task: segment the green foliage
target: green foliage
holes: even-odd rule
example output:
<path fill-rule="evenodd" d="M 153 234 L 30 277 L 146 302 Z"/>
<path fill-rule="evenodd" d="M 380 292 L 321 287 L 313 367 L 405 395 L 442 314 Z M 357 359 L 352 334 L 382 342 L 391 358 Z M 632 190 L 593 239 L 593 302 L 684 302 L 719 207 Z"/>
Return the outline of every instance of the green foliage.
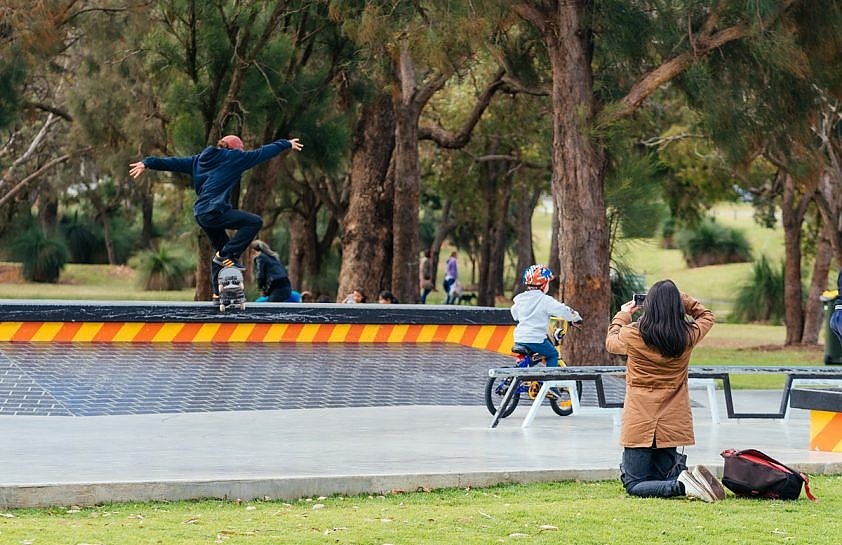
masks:
<path fill-rule="evenodd" d="M 772 267 L 764 254 L 754 265 L 749 281 L 738 289 L 733 315 L 734 320 L 740 322 L 759 322 L 775 324 L 781 324 L 785 316 L 784 299 L 784 290 L 785 282 L 783 262 L 777 270 Z"/>
<path fill-rule="evenodd" d="M 45 283 L 57 283 L 61 272 L 69 258 L 69 252 L 63 239 L 58 235 L 46 233 L 38 226 L 31 226 L 18 234 L 12 242 L 11 248 L 14 256 L 22 262 L 22 276 L 29 281 Z"/>
<path fill-rule="evenodd" d="M 677 236 L 677 243 L 682 252 L 689 267 L 699 267 L 718 264 L 746 262 L 751 260 L 751 246 L 742 231 L 732 228 L 723 226 L 709 219 L 707 219 L 693 229 L 682 229 Z"/>
<path fill-rule="evenodd" d="M 617 142 L 609 155 L 609 169 L 606 175 L 605 196 L 609 224 L 620 228 L 624 236 L 635 238 L 648 238 L 653 236 L 668 211 L 661 197 L 663 193 L 662 178 L 656 158 L 652 153 L 638 153 L 636 149 L 629 146 L 627 140 L 623 139 L 626 145 Z"/>
<path fill-rule="evenodd" d="M 159 245 L 157 249 L 140 252 L 132 258 L 131 265 L 139 270 L 141 281 L 145 290 L 152 291 L 162 291 L 182 290 L 187 284 L 188 276 L 196 266 L 187 253 L 177 246 L 164 242 Z"/>
<path fill-rule="evenodd" d="M 8 58 L 0 57 L 0 128 L 4 128 L 15 121 L 19 113 L 19 107 L 21 99 L 19 86 L 22 84 L 26 74 L 25 64 L 13 53 Z"/>
<path fill-rule="evenodd" d="M 617 261 L 610 271 L 611 283 L 611 298 L 612 296 L 611 311 L 612 315 L 617 312 L 624 303 L 632 300 L 633 294 L 645 292 L 644 280 L 643 276 L 634 272 L 627 264 Z"/>
<path fill-rule="evenodd" d="M 102 236 L 101 229 L 98 225 L 76 211 L 72 216 L 66 216 L 61 219 L 59 225 L 67 244 L 70 254 L 70 261 L 74 263 L 94 263 L 94 256 L 103 241 Z"/>

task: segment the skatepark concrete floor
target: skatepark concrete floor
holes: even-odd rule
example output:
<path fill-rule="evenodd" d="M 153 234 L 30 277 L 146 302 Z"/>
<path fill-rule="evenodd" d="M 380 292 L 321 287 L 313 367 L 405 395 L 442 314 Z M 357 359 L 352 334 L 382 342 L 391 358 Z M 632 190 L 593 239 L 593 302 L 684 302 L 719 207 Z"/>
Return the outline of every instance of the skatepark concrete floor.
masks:
<path fill-rule="evenodd" d="M 511 364 L 508 357 L 454 345 L 192 345 L 186 346 L 15 344 L 0 345 L 0 462 L 0 507 L 83 505 L 122 501 L 171 500 L 211 497 L 293 499 L 312 496 L 575 479 L 596 480 L 617 478 L 621 449 L 612 411 L 597 408 L 586 393 L 582 413 L 560 418 L 546 405 L 528 428 L 520 426 L 528 409 L 524 404 L 494 429 L 482 396 L 488 368 Z M 842 454 L 809 450 L 809 412 L 794 408 L 788 421 L 764 419 L 723 420 L 713 424 L 704 391 L 692 390 L 696 445 L 687 447 L 688 465 L 703 463 L 721 472 L 723 449 L 757 448 L 807 473 L 842 473 Z M 735 411 L 774 412 L 779 407 L 780 391 L 738 391 L 734 393 Z"/>

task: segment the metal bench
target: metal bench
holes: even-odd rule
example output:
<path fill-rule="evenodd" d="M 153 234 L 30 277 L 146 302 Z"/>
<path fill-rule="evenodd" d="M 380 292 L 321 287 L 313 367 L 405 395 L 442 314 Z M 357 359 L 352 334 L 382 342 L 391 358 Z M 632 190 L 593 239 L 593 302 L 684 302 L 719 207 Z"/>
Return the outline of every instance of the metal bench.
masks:
<path fill-rule="evenodd" d="M 722 380 L 727 418 L 732 419 L 746 418 L 769 419 L 785 419 L 787 415 L 790 391 L 795 380 L 842 380 L 842 368 L 798 366 L 793 367 L 773 366 L 724 366 L 712 367 L 690 366 L 687 376 L 691 379 Z M 500 418 L 500 408 L 506 406 L 517 385 L 523 380 L 558 381 L 593 381 L 596 386 L 599 408 L 621 408 L 623 403 L 609 403 L 605 397 L 602 377 L 612 375 L 624 375 L 626 368 L 622 366 L 574 366 L 550 368 L 536 366 L 524 368 L 493 368 L 488 370 L 488 377 L 513 378 L 509 388 L 501 401 L 497 412 L 494 416 L 491 425 L 492 429 L 498 425 Z M 735 413 L 730 380 L 732 374 L 758 374 L 786 374 L 786 382 L 783 389 L 779 411 L 775 412 Z M 715 400 L 711 395 L 711 382 L 704 383 L 712 404 Z M 536 410 L 542 399 L 539 395 L 533 403 L 532 409 Z M 534 417 L 534 412 L 527 416 Z M 575 393 L 573 388 L 571 396 Z"/>

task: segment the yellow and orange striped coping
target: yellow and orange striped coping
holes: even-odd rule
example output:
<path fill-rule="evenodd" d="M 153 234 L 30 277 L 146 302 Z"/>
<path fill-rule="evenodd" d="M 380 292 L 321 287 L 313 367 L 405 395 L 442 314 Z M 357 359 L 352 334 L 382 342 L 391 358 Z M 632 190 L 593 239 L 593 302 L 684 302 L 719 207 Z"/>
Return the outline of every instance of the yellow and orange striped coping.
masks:
<path fill-rule="evenodd" d="M 810 450 L 830 452 L 842 452 L 842 413 L 827 411 L 811 410 L 810 441 Z"/>
<path fill-rule="evenodd" d="M 81 342 L 104 343 L 130 342 L 147 343 L 329 343 L 452 343 L 474 348 L 508 354 L 513 343 L 513 325 L 349 324 L 261 323 L 89 322 L 0 322 L 0 342 Z"/>

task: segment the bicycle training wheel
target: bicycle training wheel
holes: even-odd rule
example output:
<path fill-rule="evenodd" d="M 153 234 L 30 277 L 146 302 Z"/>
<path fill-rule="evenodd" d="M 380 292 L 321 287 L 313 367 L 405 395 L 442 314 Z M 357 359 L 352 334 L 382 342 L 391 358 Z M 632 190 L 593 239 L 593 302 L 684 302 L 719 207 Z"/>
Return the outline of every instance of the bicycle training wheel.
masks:
<path fill-rule="evenodd" d="M 560 416 L 570 416 L 573 412 L 572 403 L 569 390 L 566 388 L 552 388 L 547 394 L 547 399 L 549 399 L 551 407 L 556 414 Z M 555 393 L 555 392 L 560 392 L 560 397 Z"/>
<path fill-rule="evenodd" d="M 513 378 L 509 377 L 505 378 L 493 377 L 488 379 L 485 389 L 485 395 L 486 407 L 492 415 L 496 415 L 498 405 L 501 403 L 510 385 Z M 520 394 L 515 392 L 501 412 L 501 418 L 506 418 L 514 411 L 518 404 L 520 399 Z"/>

